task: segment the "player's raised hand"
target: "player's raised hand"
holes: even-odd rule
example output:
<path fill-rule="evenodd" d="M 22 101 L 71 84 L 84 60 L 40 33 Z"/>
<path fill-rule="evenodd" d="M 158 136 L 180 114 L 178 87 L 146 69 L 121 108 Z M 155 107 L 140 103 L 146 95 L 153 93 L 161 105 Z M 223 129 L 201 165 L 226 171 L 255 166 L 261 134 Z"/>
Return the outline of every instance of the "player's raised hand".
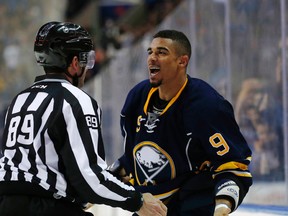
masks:
<path fill-rule="evenodd" d="M 143 196 L 144 202 L 143 200 L 143 205 L 137 213 L 140 216 L 166 216 L 167 214 L 167 208 L 159 199 L 155 198 L 152 194 L 148 193 L 144 193 Z"/>

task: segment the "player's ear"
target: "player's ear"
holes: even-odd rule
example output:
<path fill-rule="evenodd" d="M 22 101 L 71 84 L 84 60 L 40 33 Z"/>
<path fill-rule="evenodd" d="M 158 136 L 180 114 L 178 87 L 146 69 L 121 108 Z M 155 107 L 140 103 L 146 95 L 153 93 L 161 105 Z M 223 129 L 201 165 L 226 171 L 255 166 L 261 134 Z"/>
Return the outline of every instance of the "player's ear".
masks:
<path fill-rule="evenodd" d="M 182 55 L 181 57 L 180 55 L 180 60 L 179 65 L 182 67 L 187 67 L 189 59 L 188 55 Z"/>

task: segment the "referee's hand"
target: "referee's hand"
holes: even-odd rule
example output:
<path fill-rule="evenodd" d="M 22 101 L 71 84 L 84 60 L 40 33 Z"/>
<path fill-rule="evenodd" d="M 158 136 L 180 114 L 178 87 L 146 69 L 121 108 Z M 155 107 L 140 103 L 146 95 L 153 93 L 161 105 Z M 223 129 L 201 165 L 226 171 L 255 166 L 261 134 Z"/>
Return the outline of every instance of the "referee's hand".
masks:
<path fill-rule="evenodd" d="M 140 216 L 166 216 L 167 214 L 167 208 L 159 199 L 155 198 L 152 194 L 148 193 L 144 193 L 143 195 L 143 199 L 144 199 L 143 205 L 137 213 Z"/>

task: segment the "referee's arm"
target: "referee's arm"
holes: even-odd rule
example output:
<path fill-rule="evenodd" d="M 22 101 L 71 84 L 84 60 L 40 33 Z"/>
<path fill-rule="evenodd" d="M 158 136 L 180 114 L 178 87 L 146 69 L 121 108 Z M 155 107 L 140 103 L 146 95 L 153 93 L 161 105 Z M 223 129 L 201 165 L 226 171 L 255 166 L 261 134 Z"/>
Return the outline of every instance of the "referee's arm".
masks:
<path fill-rule="evenodd" d="M 85 109 L 79 109 L 79 106 L 73 106 L 64 101 L 63 107 L 63 115 L 66 125 L 66 129 L 62 135 L 65 136 L 65 143 L 61 153 L 62 160 L 64 164 L 66 177 L 71 185 L 75 190 L 77 194 L 83 202 L 98 203 L 105 204 L 116 207 L 120 207 L 126 210 L 133 211 L 138 210 L 141 204 L 141 194 L 135 191 L 133 187 L 127 186 L 105 170 L 107 166 L 104 157 L 104 149 L 102 139 L 100 124 L 100 110 L 95 101 L 91 100 L 85 104 L 80 104 L 81 107 L 85 107 Z M 87 111 L 87 107 L 91 107 L 91 109 Z"/>

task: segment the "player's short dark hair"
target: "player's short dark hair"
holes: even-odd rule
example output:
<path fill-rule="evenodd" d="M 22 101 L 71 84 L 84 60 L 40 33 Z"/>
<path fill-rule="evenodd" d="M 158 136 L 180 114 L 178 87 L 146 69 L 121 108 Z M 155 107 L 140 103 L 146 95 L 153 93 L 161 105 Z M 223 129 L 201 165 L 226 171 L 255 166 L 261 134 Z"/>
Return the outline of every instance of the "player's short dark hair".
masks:
<path fill-rule="evenodd" d="M 152 37 L 155 38 L 165 38 L 170 39 L 177 42 L 179 46 L 178 46 L 180 54 L 181 55 L 188 55 L 190 59 L 191 55 L 191 45 L 189 40 L 186 35 L 182 32 L 175 30 L 162 30 L 158 32 Z"/>

